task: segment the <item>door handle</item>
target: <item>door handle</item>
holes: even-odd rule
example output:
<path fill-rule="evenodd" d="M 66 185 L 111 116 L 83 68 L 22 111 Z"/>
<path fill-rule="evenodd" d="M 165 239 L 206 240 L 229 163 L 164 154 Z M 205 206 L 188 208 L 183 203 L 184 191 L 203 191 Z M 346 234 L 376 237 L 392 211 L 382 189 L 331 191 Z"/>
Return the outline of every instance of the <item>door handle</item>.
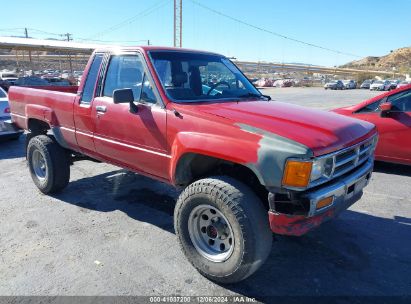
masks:
<path fill-rule="evenodd" d="M 107 107 L 105 106 L 96 106 L 96 111 L 99 113 L 105 113 L 107 111 Z"/>

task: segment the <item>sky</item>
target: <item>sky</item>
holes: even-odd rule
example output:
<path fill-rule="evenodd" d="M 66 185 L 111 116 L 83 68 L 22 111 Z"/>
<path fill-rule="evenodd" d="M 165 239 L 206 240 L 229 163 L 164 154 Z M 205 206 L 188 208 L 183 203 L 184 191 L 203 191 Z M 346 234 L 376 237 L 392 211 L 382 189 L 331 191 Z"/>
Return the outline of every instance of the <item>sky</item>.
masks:
<path fill-rule="evenodd" d="M 264 0 L 256 1 L 234 0 L 183 0 L 183 47 L 217 52 L 240 60 L 315 64 L 327 66 L 336 66 L 367 56 L 380 56 L 400 47 L 411 46 L 411 36 L 408 31 L 411 26 L 411 0 L 345 0 L 341 1 L 309 0 Z M 104 43 L 128 45 L 143 45 L 149 40 L 152 45 L 173 46 L 173 0 L 104 0 L 94 1 L 90 0 L 50 1 L 15 0 L 7 1 L 6 8 L 9 13 L 3 14 L 0 23 L 0 36 L 23 35 L 23 28 L 27 27 L 29 36 L 35 38 L 63 38 L 57 34 L 71 33 L 74 40 L 80 42 L 96 42 L 90 40 L 100 40 Z M 275 35 L 277 34 L 336 51 L 330 51 L 300 43 Z"/>

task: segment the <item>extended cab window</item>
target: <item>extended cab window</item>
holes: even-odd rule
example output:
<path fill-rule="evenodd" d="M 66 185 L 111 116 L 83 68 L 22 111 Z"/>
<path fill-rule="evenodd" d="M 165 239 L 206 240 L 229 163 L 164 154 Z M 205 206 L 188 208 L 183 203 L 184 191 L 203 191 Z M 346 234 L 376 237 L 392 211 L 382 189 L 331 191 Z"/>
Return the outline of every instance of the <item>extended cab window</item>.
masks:
<path fill-rule="evenodd" d="M 101 63 L 102 62 L 103 54 L 96 54 L 90 67 L 86 80 L 83 90 L 82 99 L 81 98 L 81 103 L 90 103 L 94 96 L 94 91 L 97 78 Z"/>
<path fill-rule="evenodd" d="M 155 103 L 156 99 L 149 81 L 144 72 L 144 68 L 140 56 L 136 55 L 113 55 L 111 58 L 107 72 L 103 92 L 104 96 L 112 97 L 114 90 L 129 88 L 133 90 L 135 100 L 141 100 L 148 102 Z"/>

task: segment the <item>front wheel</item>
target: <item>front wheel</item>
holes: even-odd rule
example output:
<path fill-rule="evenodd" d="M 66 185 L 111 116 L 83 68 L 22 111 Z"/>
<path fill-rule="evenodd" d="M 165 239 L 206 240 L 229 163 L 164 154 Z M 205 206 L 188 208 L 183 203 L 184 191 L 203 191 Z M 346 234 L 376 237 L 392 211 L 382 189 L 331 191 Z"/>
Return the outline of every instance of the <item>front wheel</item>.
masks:
<path fill-rule="evenodd" d="M 223 176 L 198 180 L 187 187 L 180 196 L 175 207 L 174 218 L 175 231 L 179 239 L 182 250 L 192 265 L 203 275 L 211 280 L 221 283 L 234 283 L 243 280 L 255 272 L 266 260 L 271 250 L 272 234 L 269 225 L 267 211 L 258 197 L 247 186 L 232 178 Z"/>
<path fill-rule="evenodd" d="M 31 138 L 28 143 L 27 150 L 27 157 L 30 173 L 33 181 L 40 191 L 46 194 L 58 192 L 67 186 L 70 176 L 70 165 L 67 151 L 60 146 L 51 138 L 46 135 L 39 135 Z"/>

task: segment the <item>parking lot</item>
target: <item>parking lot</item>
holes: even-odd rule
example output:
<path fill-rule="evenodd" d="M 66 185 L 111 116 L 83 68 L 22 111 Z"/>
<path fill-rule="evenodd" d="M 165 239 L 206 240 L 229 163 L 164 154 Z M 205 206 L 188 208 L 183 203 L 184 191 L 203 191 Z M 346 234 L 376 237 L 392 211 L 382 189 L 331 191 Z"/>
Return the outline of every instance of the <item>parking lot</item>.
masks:
<path fill-rule="evenodd" d="M 84 161 L 78 162 L 72 167 L 70 184 L 63 193 L 53 196 L 42 195 L 31 181 L 24 155 L 24 137 L 18 141 L 0 142 L 0 295 L 157 295 L 244 295 L 264 301 L 271 296 L 388 296 L 411 295 L 411 167 L 377 163 L 372 179 L 362 199 L 334 220 L 303 237 L 289 237 L 275 236 L 271 254 L 265 266 L 253 276 L 241 283 L 227 286 L 216 285 L 201 276 L 193 269 L 180 250 L 174 233 L 172 215 L 177 192 L 171 187 L 110 165 Z M 354 104 L 380 93 L 363 90 L 326 91 L 321 88 L 269 88 L 261 91 L 277 101 L 294 103 L 321 109 L 329 109 Z"/>

